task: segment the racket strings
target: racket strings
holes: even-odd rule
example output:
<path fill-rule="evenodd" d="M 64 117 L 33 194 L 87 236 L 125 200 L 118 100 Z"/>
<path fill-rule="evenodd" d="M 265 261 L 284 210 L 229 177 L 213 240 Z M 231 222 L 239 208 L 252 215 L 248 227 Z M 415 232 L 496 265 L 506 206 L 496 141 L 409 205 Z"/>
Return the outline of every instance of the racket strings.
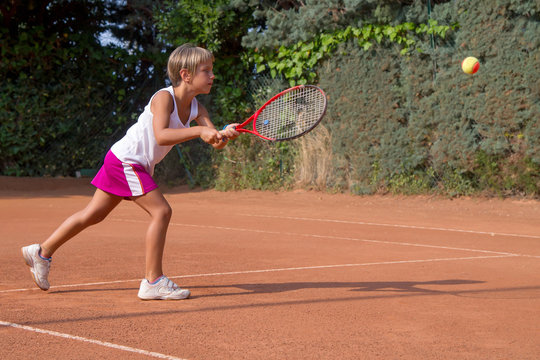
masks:
<path fill-rule="evenodd" d="M 255 124 L 258 132 L 262 135 L 271 139 L 280 140 L 296 137 L 311 130 L 319 121 L 325 112 L 326 104 L 326 100 L 324 94 L 316 87 L 305 86 L 294 90 L 284 94 L 267 105 L 258 116 Z"/>

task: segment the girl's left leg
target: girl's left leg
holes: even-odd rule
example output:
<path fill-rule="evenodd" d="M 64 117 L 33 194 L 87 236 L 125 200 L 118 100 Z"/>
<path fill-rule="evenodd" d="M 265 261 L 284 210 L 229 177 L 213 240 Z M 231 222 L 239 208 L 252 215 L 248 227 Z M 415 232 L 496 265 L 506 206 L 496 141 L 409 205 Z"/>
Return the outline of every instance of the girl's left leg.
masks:
<path fill-rule="evenodd" d="M 150 215 L 151 221 L 146 233 L 145 239 L 146 245 L 146 266 L 145 277 L 150 283 L 162 275 L 163 275 L 162 262 L 165 243 L 168 227 L 172 214 L 172 209 L 158 188 L 142 196 L 132 198 L 132 200 Z"/>
<path fill-rule="evenodd" d="M 190 291 L 186 289 L 182 289 L 172 281 L 163 275 L 162 261 L 167 230 L 172 214 L 171 208 L 166 200 L 158 189 L 156 189 L 140 197 L 133 197 L 132 200 L 150 215 L 151 221 L 146 234 L 146 266 L 145 279 L 142 279 L 138 295 L 142 300 L 151 300 L 164 299 L 179 300 L 188 298 L 190 295 Z"/>

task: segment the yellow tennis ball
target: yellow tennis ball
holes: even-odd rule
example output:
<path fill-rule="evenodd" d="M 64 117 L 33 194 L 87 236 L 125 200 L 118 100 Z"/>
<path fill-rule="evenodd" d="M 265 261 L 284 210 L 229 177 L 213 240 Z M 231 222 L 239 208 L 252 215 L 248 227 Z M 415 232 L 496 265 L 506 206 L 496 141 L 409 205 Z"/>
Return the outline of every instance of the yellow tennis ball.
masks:
<path fill-rule="evenodd" d="M 461 66 L 463 71 L 468 74 L 473 74 L 477 72 L 479 70 L 480 64 L 477 58 L 473 57 L 466 57 L 462 62 Z"/>

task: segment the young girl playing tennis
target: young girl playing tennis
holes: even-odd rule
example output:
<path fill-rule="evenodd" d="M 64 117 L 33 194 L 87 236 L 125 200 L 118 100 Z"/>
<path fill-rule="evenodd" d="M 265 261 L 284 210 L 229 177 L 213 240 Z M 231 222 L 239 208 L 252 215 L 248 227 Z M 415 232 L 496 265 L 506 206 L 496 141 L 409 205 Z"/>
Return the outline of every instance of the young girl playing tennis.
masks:
<path fill-rule="evenodd" d="M 125 198 L 130 199 L 148 213 L 151 218 L 145 237 L 146 245 L 146 267 L 145 278 L 141 281 L 138 297 L 144 300 L 163 299 L 184 299 L 189 297 L 191 291 L 182 289 L 163 274 L 162 261 L 166 235 L 172 211 L 168 203 L 158 188 L 152 177 L 155 165 L 162 160 L 175 144 L 198 138 L 218 149 L 222 148 L 232 139 L 236 138 L 239 134 L 234 127 L 239 124 L 231 124 L 221 131 L 217 131 L 210 120 L 208 112 L 196 99 L 196 95 L 209 93 L 214 80 L 213 67 L 213 56 L 208 50 L 185 43 L 172 52 L 169 58 L 167 70 L 172 86 L 160 90 L 154 94 L 137 121 L 127 132 L 125 136 L 111 147 L 105 158 L 104 163 L 92 183 L 97 188 L 95 194 L 86 208 L 74 214 L 62 223 L 51 236 L 41 244 L 34 244 L 22 248 L 23 257 L 28 266 L 38 287 L 43 290 L 49 290 L 48 277 L 52 254 L 62 245 L 84 229 L 100 222 Z M 193 119 L 199 125 L 190 128 Z"/>

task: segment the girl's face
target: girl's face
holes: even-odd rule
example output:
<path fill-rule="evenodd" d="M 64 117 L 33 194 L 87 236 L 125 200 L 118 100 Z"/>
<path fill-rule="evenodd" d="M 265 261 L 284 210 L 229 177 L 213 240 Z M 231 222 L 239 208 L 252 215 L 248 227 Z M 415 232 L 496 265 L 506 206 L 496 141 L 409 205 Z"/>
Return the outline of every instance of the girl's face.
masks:
<path fill-rule="evenodd" d="M 195 73 L 192 79 L 192 85 L 197 89 L 203 94 L 208 94 L 210 91 L 215 77 L 213 71 L 213 63 L 210 59 L 209 61 L 203 62 L 199 64 Z"/>

